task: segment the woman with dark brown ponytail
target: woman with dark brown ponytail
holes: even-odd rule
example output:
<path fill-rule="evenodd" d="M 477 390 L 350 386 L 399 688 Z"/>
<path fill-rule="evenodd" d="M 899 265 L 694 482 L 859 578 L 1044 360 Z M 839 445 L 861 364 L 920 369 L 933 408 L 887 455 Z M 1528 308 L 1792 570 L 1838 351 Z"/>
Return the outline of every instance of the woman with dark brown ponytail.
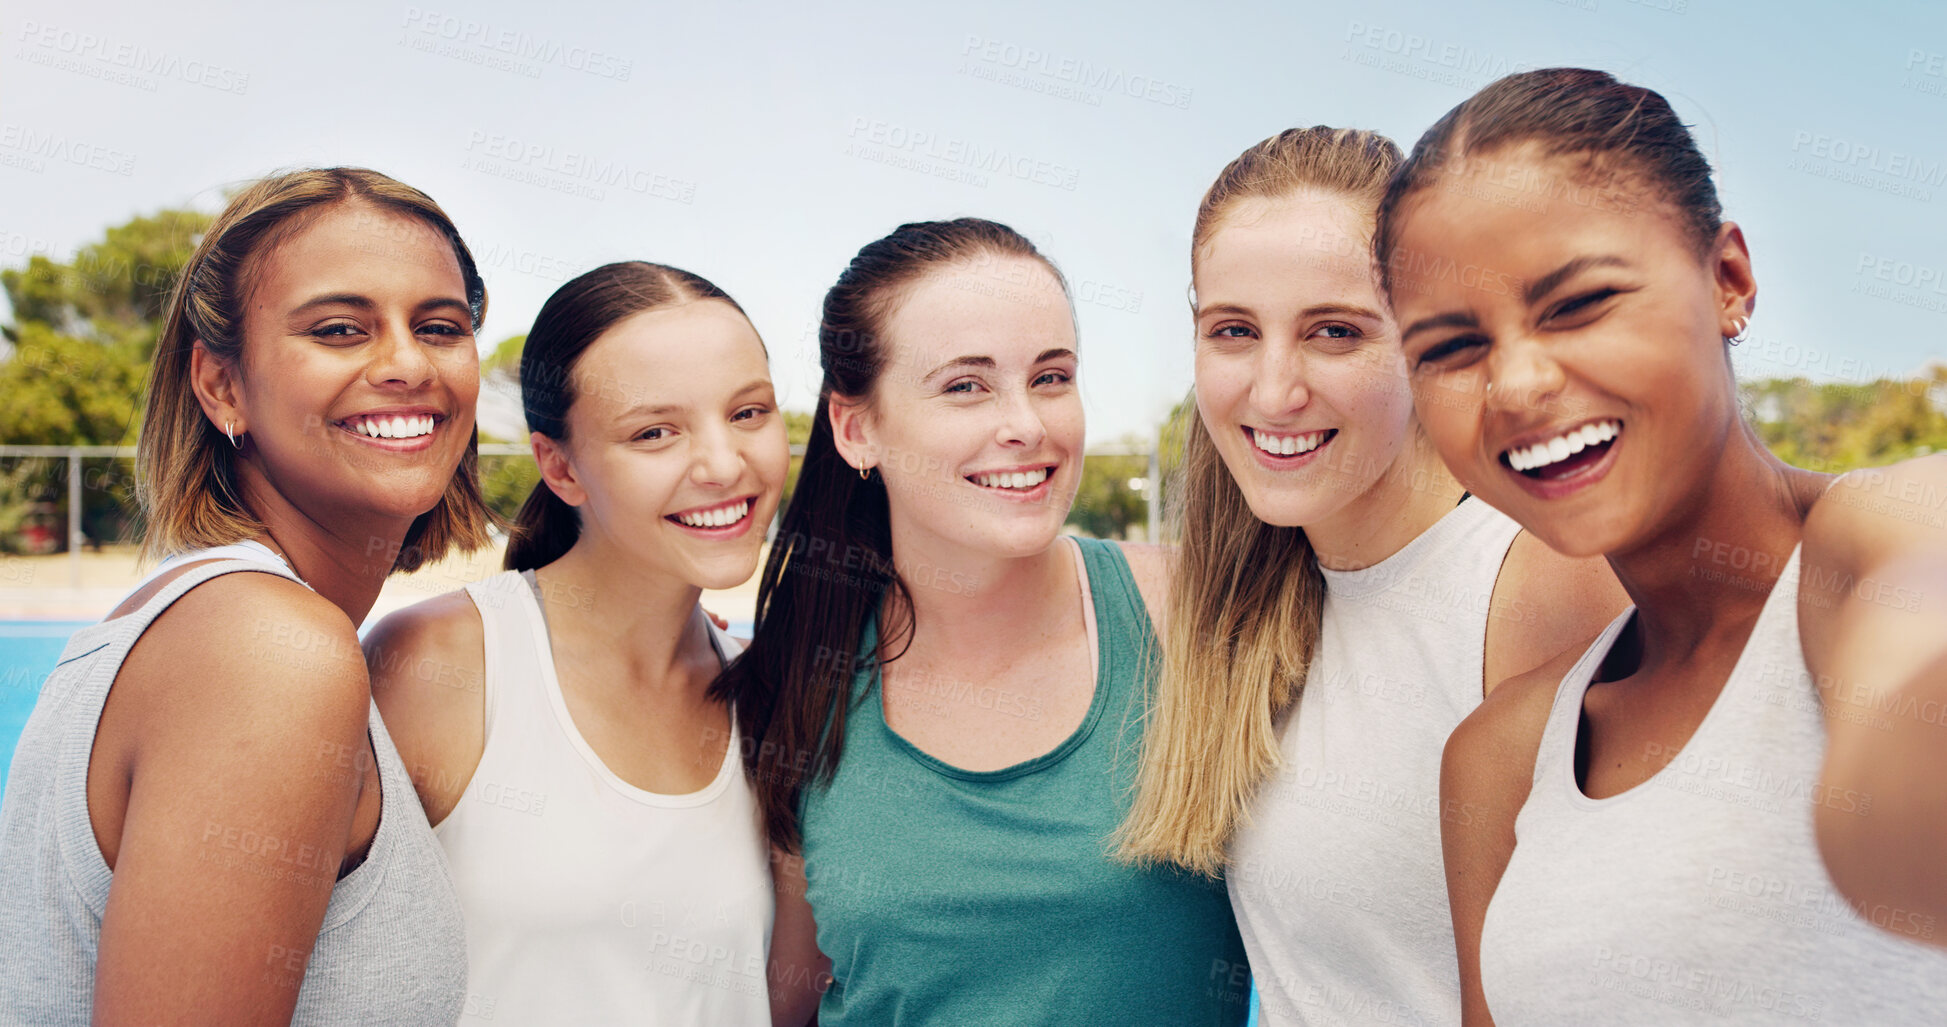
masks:
<path fill-rule="evenodd" d="M 376 693 L 448 858 L 466 917 L 469 971 L 467 1022 L 801 1023 L 809 1004 L 771 1006 L 767 984 L 773 922 L 772 861 L 740 752 L 751 731 L 742 709 L 716 701 L 707 688 L 739 647 L 697 607 L 701 589 L 730 587 L 749 578 L 780 494 L 789 456 L 763 344 L 738 305 L 704 278 L 659 264 L 610 263 L 567 283 L 545 303 L 527 339 L 521 364 L 522 395 L 542 480 L 521 511 L 507 550 L 505 573 L 387 617 L 366 640 Z"/>
<path fill-rule="evenodd" d="M 1924 665 L 1943 620 L 1861 599 L 1855 584 L 1881 567 L 1940 567 L 1947 544 L 1905 500 L 1947 490 L 1947 467 L 1939 455 L 1841 478 L 1784 465 L 1741 418 L 1726 344 L 1743 335 L 1757 304 L 1755 265 L 1740 226 L 1723 220 L 1709 164 L 1662 95 L 1586 68 L 1525 72 L 1496 81 L 1434 124 L 1393 179 L 1382 202 L 1375 248 L 1401 331 L 1419 418 L 1457 479 L 1564 555 L 1604 555 L 1634 603 L 1592 645 L 1501 686 L 1451 737 L 1442 772 L 1443 835 L 1468 1024 L 1938 1023 L 1947 1004 L 1947 955 L 1919 945 L 1930 922 L 1842 897 L 1821 863 L 1814 823 L 1879 816 L 1885 796 L 1820 783 L 1828 720 L 1857 711 L 1821 700 L 1821 687 L 1890 689 Z"/>
<path fill-rule="evenodd" d="M 824 382 L 802 473 L 761 581 L 757 636 L 722 684 L 741 709 L 770 711 L 762 743 L 749 754 L 772 836 L 800 850 L 820 948 L 833 961 L 820 1024 L 1237 1024 L 1246 1016 L 1249 974 L 1221 883 L 1172 870 L 1131 868 L 1112 859 L 1110 838 L 1126 809 L 1167 568 L 1160 549 L 1060 536 L 1080 477 L 1084 438 L 1076 334 L 1065 283 L 1051 263 L 1017 232 L 987 220 L 908 224 L 862 249 L 826 297 L 820 337 Z"/>

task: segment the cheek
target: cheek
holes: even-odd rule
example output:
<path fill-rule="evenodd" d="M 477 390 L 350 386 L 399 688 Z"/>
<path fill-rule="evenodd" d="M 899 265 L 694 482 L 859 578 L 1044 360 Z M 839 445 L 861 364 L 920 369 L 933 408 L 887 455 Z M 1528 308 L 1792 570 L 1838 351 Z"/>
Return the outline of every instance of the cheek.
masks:
<path fill-rule="evenodd" d="M 1194 368 L 1194 389 L 1198 406 L 1208 421 L 1213 414 L 1220 418 L 1227 416 L 1241 400 L 1248 396 L 1251 378 L 1250 364 L 1247 360 L 1199 351 Z"/>

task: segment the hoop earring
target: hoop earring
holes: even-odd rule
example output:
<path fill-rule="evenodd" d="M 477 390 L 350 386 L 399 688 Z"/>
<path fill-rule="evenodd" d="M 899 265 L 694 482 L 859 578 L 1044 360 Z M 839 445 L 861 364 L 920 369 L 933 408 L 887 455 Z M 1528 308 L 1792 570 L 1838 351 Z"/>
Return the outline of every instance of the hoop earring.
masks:
<path fill-rule="evenodd" d="M 858 467 L 858 473 L 861 480 L 869 480 L 870 476 L 870 468 L 863 466 Z"/>
<path fill-rule="evenodd" d="M 240 449 L 240 444 L 237 440 L 236 436 L 232 433 L 232 428 L 233 422 L 225 420 L 224 432 L 227 438 L 232 442 L 233 448 Z"/>
<path fill-rule="evenodd" d="M 1734 346 L 1746 340 L 1746 334 L 1749 324 L 1749 318 L 1741 316 L 1734 321 L 1734 334 L 1727 338 L 1727 344 Z"/>

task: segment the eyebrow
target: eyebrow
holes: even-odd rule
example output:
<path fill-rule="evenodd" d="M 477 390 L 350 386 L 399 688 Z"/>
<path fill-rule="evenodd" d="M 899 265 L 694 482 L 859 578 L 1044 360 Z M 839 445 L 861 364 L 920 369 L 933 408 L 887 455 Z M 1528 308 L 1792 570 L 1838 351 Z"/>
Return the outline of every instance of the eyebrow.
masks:
<path fill-rule="evenodd" d="M 351 293 L 331 293 L 314 297 L 293 309 L 292 314 L 303 313 L 318 307 L 331 306 L 349 306 L 364 310 L 376 309 L 376 303 L 368 297 Z M 471 308 L 464 302 L 454 297 L 437 297 L 423 302 L 415 308 L 415 313 L 435 309 L 450 308 L 471 317 Z"/>
<path fill-rule="evenodd" d="M 1458 328 L 1479 329 L 1479 322 L 1473 313 L 1464 311 L 1457 311 L 1439 314 L 1416 321 L 1402 332 L 1402 342 L 1421 332 L 1444 328 Z"/>
<path fill-rule="evenodd" d="M 1383 320 L 1383 316 L 1370 308 L 1344 303 L 1324 303 L 1311 306 L 1301 310 L 1299 316 L 1304 319 L 1335 314 Z M 1230 303 L 1224 303 L 1201 308 L 1196 312 L 1199 318 L 1215 314 L 1254 317 L 1256 313 L 1247 307 Z"/>
<path fill-rule="evenodd" d="M 618 415 L 618 419 L 626 419 L 638 416 L 659 416 L 684 410 L 683 404 L 663 403 L 638 403 L 628 408 Z M 746 396 L 754 392 L 770 390 L 774 388 L 774 383 L 767 379 L 754 379 L 731 394 L 733 399 Z"/>
<path fill-rule="evenodd" d="M 955 358 L 942 364 L 919 379 L 919 383 L 923 385 L 947 370 L 958 367 L 998 368 L 997 362 L 992 357 L 968 355 Z M 1045 350 L 1036 357 L 1033 363 L 1038 364 L 1058 359 L 1075 357 L 1075 352 L 1069 349 L 1059 347 Z"/>
<path fill-rule="evenodd" d="M 1533 304 L 1553 291 L 1573 276 L 1591 268 L 1613 266 L 1628 266 L 1628 262 L 1620 257 L 1612 255 L 1578 257 L 1571 260 L 1555 270 L 1535 280 L 1526 287 L 1523 296 L 1526 303 Z"/>

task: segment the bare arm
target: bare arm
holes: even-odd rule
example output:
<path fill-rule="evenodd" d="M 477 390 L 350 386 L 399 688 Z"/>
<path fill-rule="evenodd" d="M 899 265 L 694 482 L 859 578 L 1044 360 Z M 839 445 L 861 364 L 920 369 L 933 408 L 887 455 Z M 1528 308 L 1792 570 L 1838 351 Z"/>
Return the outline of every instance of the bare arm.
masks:
<path fill-rule="evenodd" d="M 431 825 L 439 825 L 458 805 L 485 749 L 484 634 L 481 618 L 468 592 L 461 590 L 427 600 L 387 616 L 371 629 L 363 645 L 374 697 Z"/>
<path fill-rule="evenodd" d="M 1800 628 L 1806 663 L 1820 688 L 1829 743 L 1815 813 L 1818 842 L 1839 891 L 1870 913 L 1867 919 L 1900 936 L 1947 947 L 1947 870 L 1939 855 L 1947 849 L 1947 454 L 1851 474 L 1826 493 L 1807 520 L 1801 553 Z"/>
<path fill-rule="evenodd" d="M 234 574 L 199 587 L 172 606 L 145 632 L 118 675 L 110 700 L 140 729 L 126 734 L 112 772 L 91 779 L 90 807 L 109 807 L 96 793 L 126 781 L 126 807 L 114 823 L 96 817 L 96 835 L 114 872 L 100 931 L 93 1016 L 97 1023 L 287 1023 L 353 831 L 366 766 L 369 689 L 353 626 L 340 610 L 296 584 L 257 574 Z"/>
<path fill-rule="evenodd" d="M 776 910 L 769 957 L 768 978 L 773 1025 L 777 1027 L 802 1027 L 812 1020 L 829 979 L 830 960 L 818 950 L 812 912 L 807 900 L 803 858 L 773 848 L 771 854 L 776 896 Z"/>
<path fill-rule="evenodd" d="M 1463 1022 L 1467 1027 L 1492 1027 L 1480 977 L 1480 939 L 1487 909 L 1515 848 L 1514 822 L 1529 793 L 1539 741 L 1560 679 L 1580 656 L 1570 652 L 1500 686 L 1449 738 L 1443 754 L 1441 778 L 1442 842 L 1462 992 Z"/>
<path fill-rule="evenodd" d="M 1572 649 L 1578 656 L 1604 627 L 1628 606 L 1630 601 L 1604 557 L 1572 558 L 1561 555 L 1524 530 L 1511 545 L 1496 583 L 1490 608 L 1483 673 L 1484 696 L 1499 682 L 1527 672 Z"/>

